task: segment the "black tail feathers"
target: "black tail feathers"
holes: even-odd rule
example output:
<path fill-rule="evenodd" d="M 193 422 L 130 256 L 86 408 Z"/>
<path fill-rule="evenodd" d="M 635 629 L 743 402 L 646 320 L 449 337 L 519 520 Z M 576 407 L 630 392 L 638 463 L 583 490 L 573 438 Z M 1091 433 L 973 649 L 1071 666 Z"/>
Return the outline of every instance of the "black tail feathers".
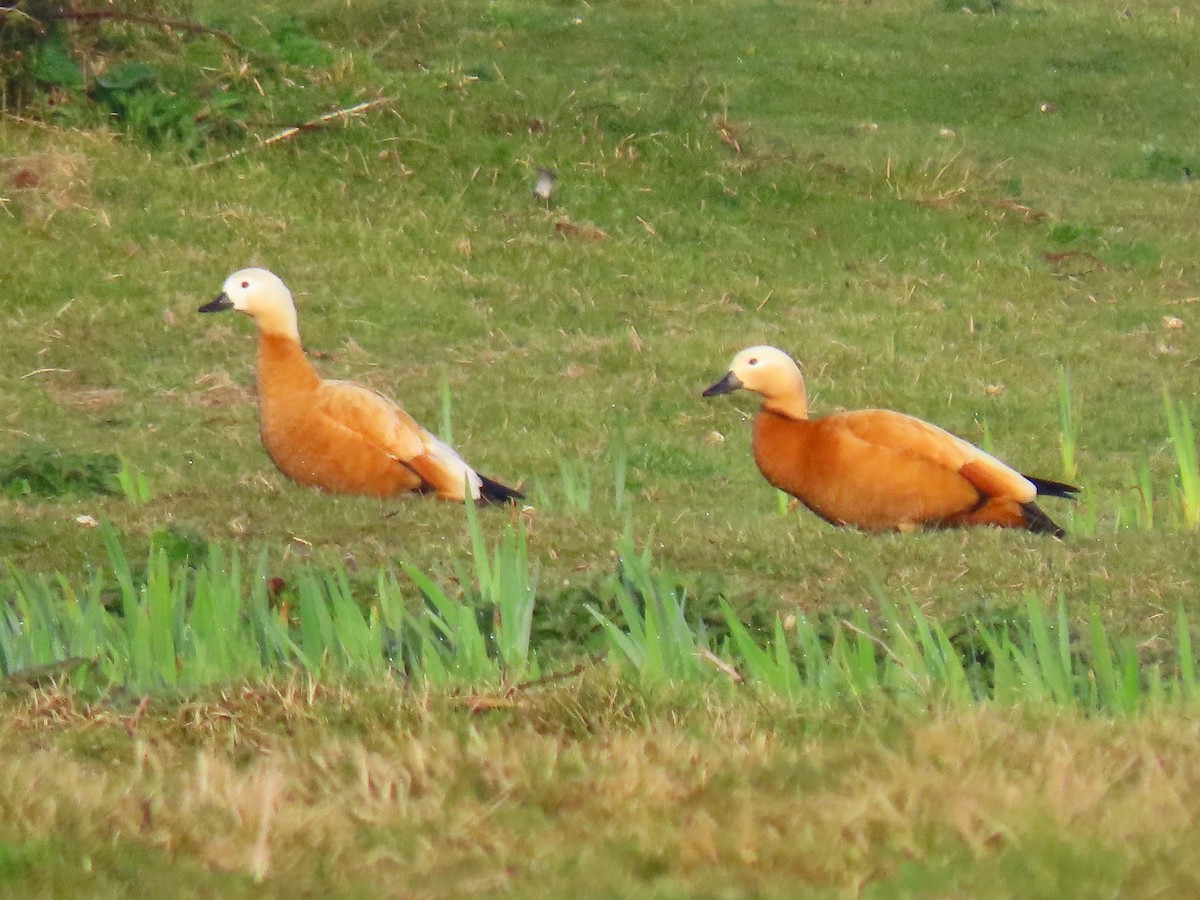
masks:
<path fill-rule="evenodd" d="M 1061 539 L 1065 536 L 1065 531 L 1033 502 L 1020 504 L 1028 529 L 1034 533 L 1045 534 Z M 1078 487 L 1057 481 L 1025 475 L 1024 477 L 1034 485 L 1038 495 L 1055 497 L 1073 500 L 1080 491 Z"/>
<path fill-rule="evenodd" d="M 1033 502 L 1020 504 L 1028 530 L 1038 534 L 1047 534 L 1059 539 L 1065 538 L 1065 531 Z"/>
<path fill-rule="evenodd" d="M 519 491 L 512 489 L 484 476 L 480 475 L 481 482 L 480 499 L 481 503 L 514 503 L 524 499 L 524 495 Z"/>
<path fill-rule="evenodd" d="M 1024 477 L 1034 485 L 1038 495 L 1050 496 L 1069 499 L 1074 499 L 1074 495 L 1080 493 L 1080 488 L 1060 482 L 1024 475 Z"/>

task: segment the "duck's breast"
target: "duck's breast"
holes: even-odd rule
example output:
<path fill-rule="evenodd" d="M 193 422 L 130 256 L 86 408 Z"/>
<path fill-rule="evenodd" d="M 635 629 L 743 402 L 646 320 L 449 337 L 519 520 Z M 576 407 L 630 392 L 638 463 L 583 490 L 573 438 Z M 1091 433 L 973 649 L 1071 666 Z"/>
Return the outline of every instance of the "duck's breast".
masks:
<path fill-rule="evenodd" d="M 388 413 L 385 403 L 372 404 L 353 392 L 327 389 L 296 344 L 294 348 L 269 348 L 265 357 L 260 347 L 258 382 L 261 440 L 276 467 L 295 482 L 333 492 L 385 497 L 420 488 L 421 479 L 392 456 L 366 423 L 384 424 Z M 362 395 L 377 396 L 361 388 Z"/>

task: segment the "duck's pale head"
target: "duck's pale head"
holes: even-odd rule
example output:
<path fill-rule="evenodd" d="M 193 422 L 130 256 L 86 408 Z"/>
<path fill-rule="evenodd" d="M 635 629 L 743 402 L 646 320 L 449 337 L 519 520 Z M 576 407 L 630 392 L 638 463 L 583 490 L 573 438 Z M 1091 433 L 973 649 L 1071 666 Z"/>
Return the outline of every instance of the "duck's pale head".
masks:
<path fill-rule="evenodd" d="M 807 401 L 802 375 L 796 362 L 783 351 L 771 346 L 755 346 L 743 350 L 734 357 L 725 376 L 702 393 L 705 398 L 744 389 L 762 396 L 766 406 L 802 419 L 807 413 Z"/>
<path fill-rule="evenodd" d="M 220 294 L 210 302 L 200 307 L 198 312 L 209 313 L 233 309 L 253 317 L 261 332 L 298 338 L 298 323 L 292 295 L 280 278 L 268 270 L 260 268 L 246 268 L 233 273 L 225 281 Z"/>

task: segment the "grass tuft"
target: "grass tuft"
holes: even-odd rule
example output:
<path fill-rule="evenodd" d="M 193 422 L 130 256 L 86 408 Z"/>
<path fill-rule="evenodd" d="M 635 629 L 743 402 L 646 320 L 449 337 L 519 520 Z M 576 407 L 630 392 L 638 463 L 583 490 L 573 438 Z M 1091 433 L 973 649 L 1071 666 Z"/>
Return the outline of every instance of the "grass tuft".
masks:
<path fill-rule="evenodd" d="M 1174 452 L 1177 465 L 1176 498 L 1183 524 L 1190 529 L 1200 528 L 1200 461 L 1198 457 L 1195 432 L 1188 412 L 1182 401 L 1177 405 L 1172 401 L 1168 393 L 1164 390 L 1163 399 L 1170 442 Z"/>
<path fill-rule="evenodd" d="M 11 457 L 0 462 L 0 491 L 9 496 L 29 499 L 116 493 L 122 485 L 120 481 L 122 466 L 120 458 L 112 454 L 87 454 L 71 453 L 43 444 L 28 444 Z"/>
<path fill-rule="evenodd" d="M 532 650 L 536 592 L 523 529 L 508 526 L 490 554 L 473 506 L 468 506 L 468 527 L 475 545 L 474 572 L 461 596 L 410 565 L 402 568 L 421 599 L 414 610 L 394 575 L 381 575 L 368 595 L 352 584 L 343 568 L 302 567 L 272 600 L 269 561 L 264 554 L 248 583 L 237 555 L 210 546 L 201 563 L 172 564 L 165 547 L 152 545 L 145 567 L 134 571 L 113 528 L 101 526 L 110 564 L 79 590 L 60 576 L 52 580 L 11 569 L 0 587 L 9 612 L 0 624 L 0 673 L 23 682 L 58 665 L 74 684 L 93 690 L 175 691 L 298 669 L 314 676 L 371 679 L 393 675 L 433 685 L 459 684 L 475 688 L 541 677 L 542 667 Z M 649 551 L 637 553 L 628 535 L 618 546 L 619 567 L 603 589 L 602 603 L 614 616 L 589 603 L 588 613 L 601 627 L 611 662 L 645 684 L 730 679 L 805 705 L 886 699 L 905 705 L 1046 704 L 1097 714 L 1123 715 L 1179 705 L 1196 694 L 1196 678 L 1187 616 L 1179 610 L 1174 657 L 1144 662 L 1129 642 L 1111 638 L 1093 608 L 1083 636 L 1074 633 L 1062 596 L 1049 620 L 1038 598 L 1028 595 L 1021 615 L 1005 621 L 973 624 L 973 633 L 951 636 L 910 600 L 906 616 L 877 588 L 878 618 L 873 622 L 861 609 L 821 627 L 804 616 L 776 619 L 761 641 L 739 620 L 728 600 L 718 598 L 723 634 L 689 608 L 689 591 L 676 576 L 653 565 Z M 983 669 L 975 645 L 987 650 Z"/>
<path fill-rule="evenodd" d="M 1079 425 L 1078 418 L 1073 408 L 1071 394 L 1069 377 L 1064 367 L 1058 366 L 1058 377 L 1059 419 L 1060 422 L 1059 439 L 1063 477 L 1068 483 L 1077 480 L 1079 473 L 1076 456 L 1079 439 Z"/>

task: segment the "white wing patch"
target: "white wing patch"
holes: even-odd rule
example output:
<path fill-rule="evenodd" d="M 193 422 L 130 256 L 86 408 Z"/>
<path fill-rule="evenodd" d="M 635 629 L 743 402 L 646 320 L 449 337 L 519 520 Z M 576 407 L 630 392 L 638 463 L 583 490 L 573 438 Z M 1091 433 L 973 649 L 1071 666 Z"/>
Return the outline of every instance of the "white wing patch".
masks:
<path fill-rule="evenodd" d="M 395 401 L 383 394 L 352 382 L 340 380 L 324 380 L 324 386 L 336 392 L 355 395 L 370 404 L 370 413 L 359 408 L 360 415 L 355 422 L 342 421 L 363 434 L 373 436 L 389 454 L 402 463 L 422 455 L 426 456 L 447 474 L 447 482 L 461 489 L 463 485 L 469 485 L 471 498 L 477 499 L 481 497 L 482 479 L 454 449 L 425 429 Z M 340 411 L 342 416 L 350 415 L 350 410 L 343 406 Z"/>
<path fill-rule="evenodd" d="M 435 459 L 441 465 L 454 475 L 458 484 L 469 484 L 471 497 L 478 500 L 481 496 L 482 482 L 480 477 L 453 448 L 429 432 L 422 428 L 421 435 L 427 454 Z"/>

